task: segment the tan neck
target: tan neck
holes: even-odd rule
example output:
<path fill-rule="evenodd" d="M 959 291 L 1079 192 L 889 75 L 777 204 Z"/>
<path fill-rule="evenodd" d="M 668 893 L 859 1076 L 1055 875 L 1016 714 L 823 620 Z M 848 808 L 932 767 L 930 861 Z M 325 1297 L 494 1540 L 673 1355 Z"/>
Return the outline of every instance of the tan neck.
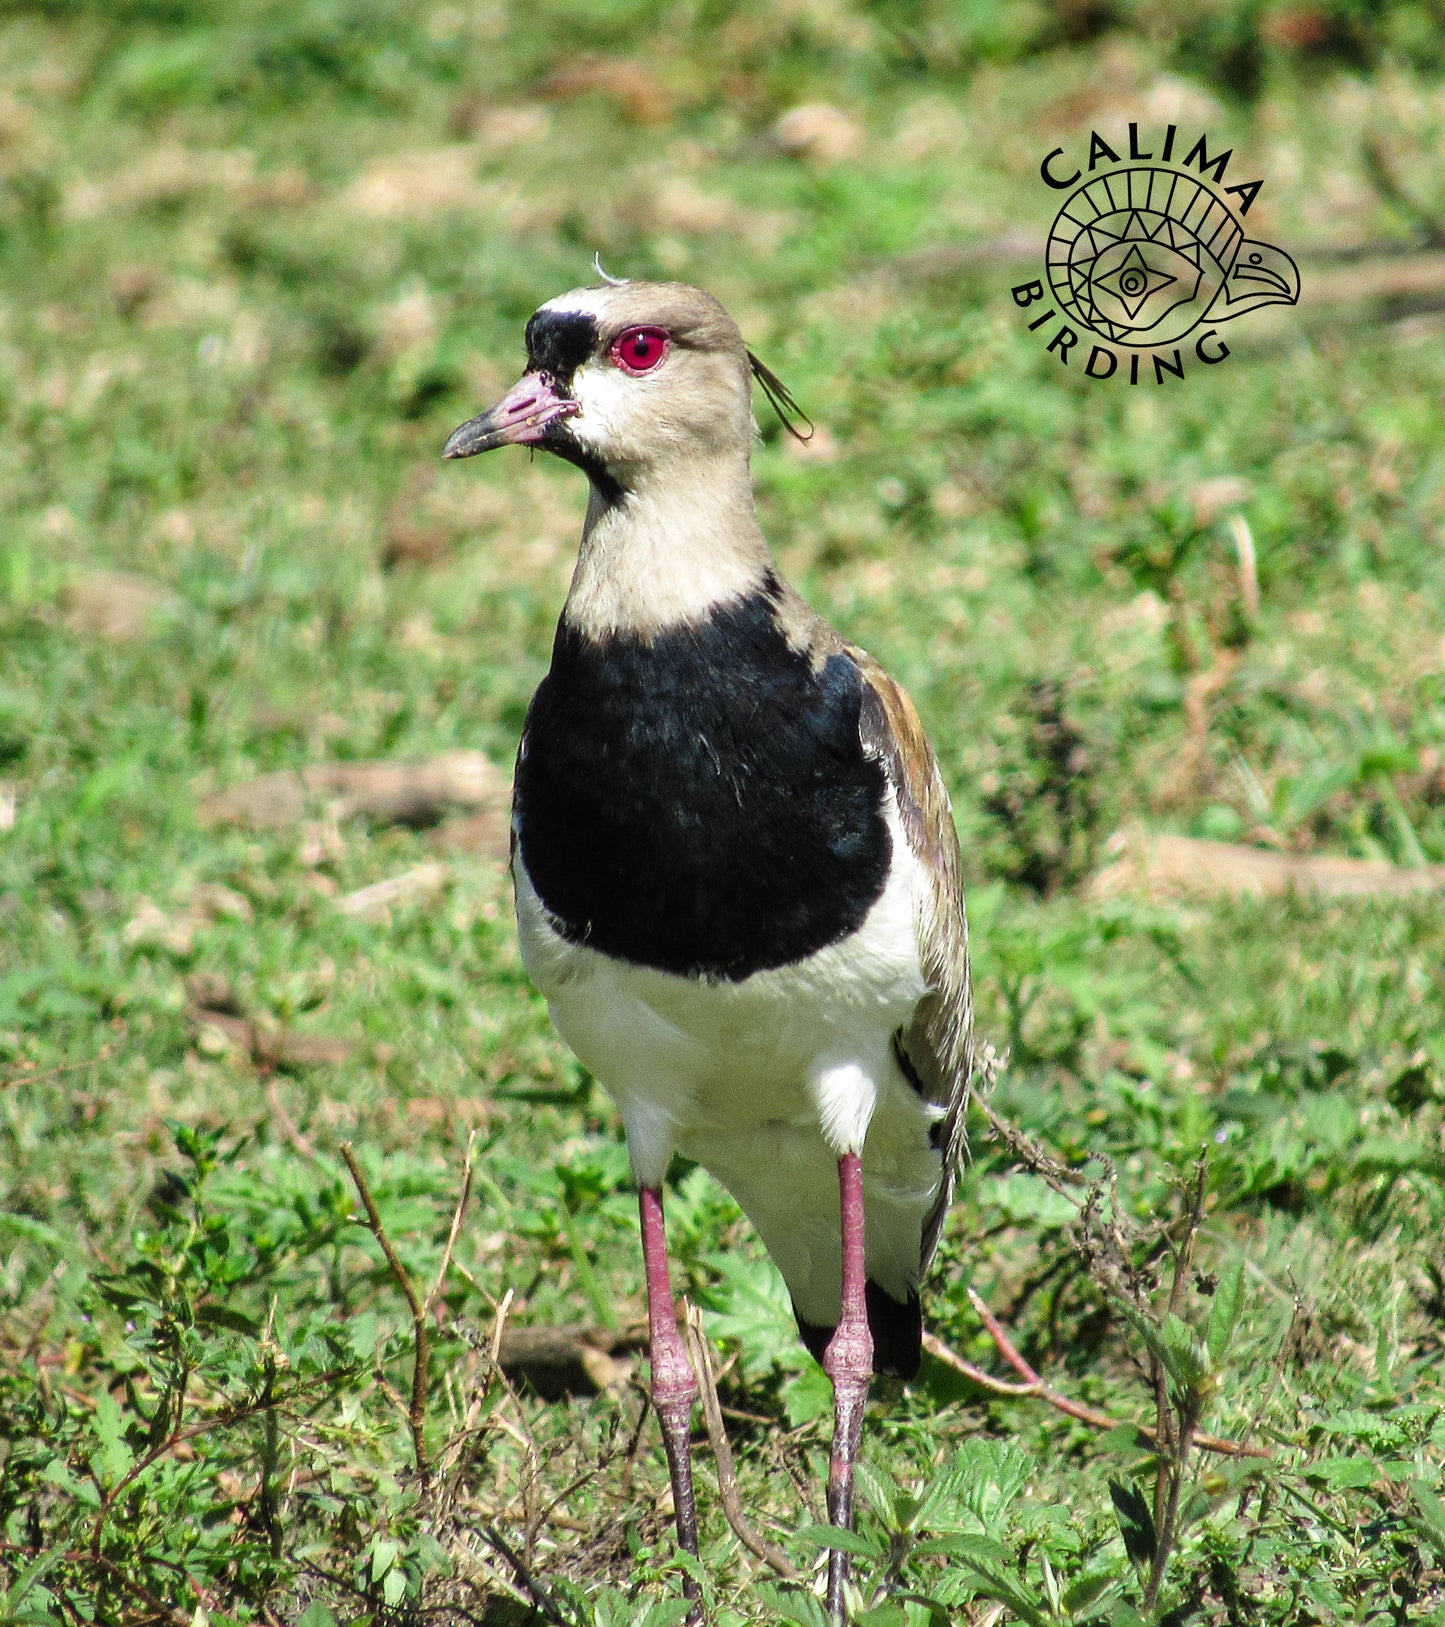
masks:
<path fill-rule="evenodd" d="M 668 628 L 704 618 L 715 605 L 740 598 L 761 585 L 773 564 L 757 523 L 745 453 L 703 461 L 689 457 L 685 468 L 668 469 L 643 480 L 613 504 L 592 489 L 578 560 L 563 614 L 569 626 L 597 642 L 621 633 L 648 638 Z"/>

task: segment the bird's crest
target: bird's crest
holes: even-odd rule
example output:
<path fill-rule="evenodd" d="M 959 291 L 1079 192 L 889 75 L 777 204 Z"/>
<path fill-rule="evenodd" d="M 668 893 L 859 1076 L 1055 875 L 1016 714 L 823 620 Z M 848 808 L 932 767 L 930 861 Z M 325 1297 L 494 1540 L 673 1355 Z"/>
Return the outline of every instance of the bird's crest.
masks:
<path fill-rule="evenodd" d="M 784 384 L 752 351 L 748 350 L 746 354 L 752 372 L 784 427 L 798 442 L 805 443 L 814 435 L 814 425 Z M 794 422 L 795 418 L 806 425 L 806 434 Z"/>
<path fill-rule="evenodd" d="M 624 286 L 630 279 L 613 276 L 606 272 L 600 261 L 600 250 L 594 256 L 594 266 L 597 273 L 608 286 Z"/>

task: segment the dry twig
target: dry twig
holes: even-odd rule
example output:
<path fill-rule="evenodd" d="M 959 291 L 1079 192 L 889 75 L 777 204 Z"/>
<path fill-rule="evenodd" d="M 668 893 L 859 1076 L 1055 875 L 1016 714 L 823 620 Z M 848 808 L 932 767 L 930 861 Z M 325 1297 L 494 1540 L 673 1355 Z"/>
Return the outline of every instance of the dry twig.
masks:
<path fill-rule="evenodd" d="M 1159 1454 L 1154 1503 L 1155 1549 L 1144 1594 L 1145 1609 L 1152 1611 L 1162 1586 L 1178 1528 L 1179 1502 L 1191 1445 L 1197 1444 L 1196 1428 L 1203 1401 L 1197 1386 L 1190 1385 L 1179 1397 L 1171 1396 L 1163 1363 L 1157 1352 L 1151 1350 L 1150 1364 L 1157 1400 Z M 1177 1316 L 1185 1279 L 1193 1260 L 1194 1246 L 1203 1218 L 1208 1166 L 1203 1150 L 1197 1159 L 1184 1217 L 1183 1233 L 1175 1252 L 1166 1316 Z"/>
<path fill-rule="evenodd" d="M 276 1078 L 272 1076 L 267 1082 L 266 1091 L 267 1101 L 274 1122 L 286 1141 L 299 1153 L 309 1161 L 318 1162 L 320 1156 L 314 1144 L 304 1133 L 289 1112 L 281 1098 Z"/>
<path fill-rule="evenodd" d="M 1231 896 L 1267 898 L 1296 894 L 1325 897 L 1388 897 L 1445 889 L 1445 865 L 1403 866 L 1384 860 L 1351 858 L 1331 854 L 1278 852 L 1243 844 L 1130 828 L 1118 832 L 1106 846 L 1111 859 L 1086 885 L 1089 896 L 1098 900 L 1131 893 L 1156 898 Z"/>
<path fill-rule="evenodd" d="M 450 808 L 485 809 L 505 804 L 509 787 L 505 774 L 478 752 L 461 750 L 443 753 L 420 762 L 356 761 L 321 763 L 296 772 L 280 771 L 234 785 L 201 799 L 197 816 L 205 826 L 236 825 L 258 831 L 281 828 L 300 822 L 313 802 L 328 803 L 337 820 L 362 815 L 379 822 L 424 827 L 437 823 Z"/>
<path fill-rule="evenodd" d="M 484 1539 L 510 1566 L 519 1584 L 533 1600 L 548 1622 L 557 1627 L 571 1627 L 565 1618 L 559 1611 L 549 1592 L 521 1557 L 491 1525 L 483 1524 L 478 1527 Z"/>
<path fill-rule="evenodd" d="M 1235 546 L 1238 562 L 1241 598 L 1247 613 L 1252 619 L 1259 615 L 1260 597 L 1256 550 L 1251 530 L 1244 516 L 1237 512 L 1230 516 L 1228 523 Z"/>
<path fill-rule="evenodd" d="M 77 1062 L 38 1071 L 21 1071 L 0 1078 L 0 1090 L 23 1084 L 30 1084 L 48 1080 L 90 1068 L 109 1058 L 110 1050 L 109 1046 L 103 1046 L 96 1056 Z"/>
<path fill-rule="evenodd" d="M 350 1143 L 342 1143 L 339 1148 L 365 1210 L 368 1227 L 376 1239 L 412 1314 L 414 1340 L 414 1359 L 408 1420 L 417 1471 L 424 1487 L 432 1476 L 424 1438 L 429 1350 L 428 1317 L 442 1291 L 472 1185 L 473 1134 L 468 1141 L 459 1196 L 437 1276 L 424 1299 L 420 1298 L 409 1274 L 390 1241 L 369 1188 Z"/>
<path fill-rule="evenodd" d="M 1041 1146 L 998 1115 L 983 1095 L 975 1092 L 972 1099 L 988 1122 L 995 1135 L 1023 1167 L 1043 1179 L 1052 1189 L 1078 1203 L 1077 1192 L 1079 1188 L 1090 1184 L 1088 1177 L 1053 1158 Z"/>
<path fill-rule="evenodd" d="M 784 1579 L 796 1579 L 800 1573 L 784 1553 L 760 1535 L 744 1514 L 738 1492 L 735 1468 L 720 1407 L 710 1345 L 704 1333 L 700 1309 L 689 1302 L 686 1306 L 684 1330 L 692 1366 L 699 1382 L 704 1421 L 716 1466 L 720 1498 L 729 1525 L 742 1544 L 756 1557 Z"/>
<path fill-rule="evenodd" d="M 474 1148 L 476 1136 L 474 1131 L 469 1134 L 464 1160 L 461 1186 L 443 1253 L 434 1281 L 425 1301 L 424 1309 L 429 1313 L 442 1294 L 469 1199 L 472 1185 Z"/>
<path fill-rule="evenodd" d="M 1121 1225 L 1116 1173 L 1105 1159 L 1103 1180 L 1094 1180 L 1060 1163 L 1031 1138 L 1006 1121 L 980 1095 L 974 1098 L 994 1133 L 1022 1167 L 1042 1178 L 1051 1189 L 1080 1205 L 1073 1243 L 1091 1277 L 1110 1295 L 1148 1318 L 1151 1282 L 1146 1269 L 1135 1266 L 1131 1242 Z M 1118 1427 L 1122 1421 L 1069 1398 L 1049 1386 L 1014 1346 L 1005 1329 L 972 1287 L 968 1298 L 1003 1357 L 1025 1382 L 1022 1386 L 995 1379 L 930 1337 L 925 1343 L 931 1354 L 994 1393 L 1017 1396 L 1032 1393 L 1065 1414 L 1103 1430 Z M 1203 1211 L 1204 1167 L 1202 1159 L 1194 1176 L 1183 1241 L 1177 1249 L 1168 1310 L 1176 1311 Z M 1157 1359 L 1152 1359 L 1150 1375 L 1160 1407 L 1158 1424 L 1132 1426 L 1173 1456 L 1182 1442 L 1175 1440 Z M 1194 1431 L 1190 1421 L 1188 1443 L 1221 1455 L 1271 1460 L 1272 1454 L 1261 1448 Z M 1081 1202 L 1078 1189 L 1088 1188 Z M 1168 1514 L 1163 1503 L 1158 1514 Z"/>
<path fill-rule="evenodd" d="M 1363 169 L 1378 193 L 1407 219 L 1425 244 L 1432 248 L 1445 247 L 1445 224 L 1436 213 L 1425 205 L 1402 181 L 1393 156 L 1383 138 L 1377 134 L 1369 134 L 1362 141 Z"/>
<path fill-rule="evenodd" d="M 1101 1429 L 1110 1430 L 1121 1427 L 1133 1427 L 1150 1440 L 1158 1439 L 1155 1425 L 1131 1424 L 1066 1396 L 1049 1385 L 1020 1352 L 1000 1323 L 974 1289 L 969 1289 L 970 1302 L 1003 1358 L 1025 1382 L 1019 1383 L 997 1379 L 956 1353 L 934 1335 L 924 1334 L 924 1348 L 929 1354 L 991 1392 L 1013 1398 L 1035 1396 L 1072 1418 Z M 1221 1455 L 1271 1460 L 1273 1455 L 1265 1449 L 1206 1434 L 1194 1434 L 1191 1440 L 1195 1446 Z"/>

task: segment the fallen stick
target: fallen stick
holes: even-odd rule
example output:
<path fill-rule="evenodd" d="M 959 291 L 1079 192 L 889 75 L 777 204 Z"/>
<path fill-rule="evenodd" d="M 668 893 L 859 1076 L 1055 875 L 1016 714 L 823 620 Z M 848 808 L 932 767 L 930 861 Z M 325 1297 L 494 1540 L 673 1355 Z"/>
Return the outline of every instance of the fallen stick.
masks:
<path fill-rule="evenodd" d="M 1161 897 L 1228 895 L 1262 897 L 1281 896 L 1291 891 L 1328 897 L 1391 896 L 1445 888 L 1445 864 L 1408 869 L 1388 862 L 1320 854 L 1294 854 L 1195 837 L 1130 829 L 1115 836 L 1108 845 L 1114 861 L 1091 877 L 1085 892 L 1092 899 L 1106 899 L 1125 892 Z"/>
<path fill-rule="evenodd" d="M 294 771 L 277 771 L 203 797 L 196 812 L 202 826 L 235 825 L 261 832 L 299 823 L 314 804 L 326 805 L 338 820 L 362 815 L 378 822 L 423 827 L 437 824 L 450 809 L 505 809 L 511 796 L 507 776 L 479 752 L 458 749 L 412 763 L 387 760 L 329 762 Z"/>
<path fill-rule="evenodd" d="M 342 1143 L 339 1147 L 365 1211 L 365 1223 L 380 1247 L 393 1276 L 410 1309 L 414 1336 L 414 1357 L 411 1393 L 407 1414 L 418 1477 L 424 1487 L 430 1482 L 431 1471 L 424 1440 L 428 1346 L 426 1311 L 407 1270 L 391 1243 L 368 1185 L 349 1143 Z"/>
<path fill-rule="evenodd" d="M 96 1055 L 81 1061 L 37 1071 L 22 1071 L 6 1076 L 0 1076 L 0 1090 L 15 1086 L 45 1081 L 95 1066 L 109 1058 L 110 1046 L 103 1046 Z"/>
<path fill-rule="evenodd" d="M 778 1575 L 789 1580 L 797 1579 L 800 1573 L 784 1553 L 761 1536 L 744 1514 L 738 1492 L 735 1468 L 722 1416 L 709 1345 L 703 1330 L 701 1314 L 697 1307 L 687 1303 L 684 1330 L 692 1365 L 699 1382 L 704 1420 L 716 1467 L 720 1498 L 730 1527 L 747 1549 Z"/>

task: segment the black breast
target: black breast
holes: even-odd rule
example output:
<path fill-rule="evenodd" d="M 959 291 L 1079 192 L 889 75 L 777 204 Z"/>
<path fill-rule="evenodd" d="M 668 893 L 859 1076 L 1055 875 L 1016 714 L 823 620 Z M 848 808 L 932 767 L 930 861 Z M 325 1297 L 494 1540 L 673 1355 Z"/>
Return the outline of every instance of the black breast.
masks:
<path fill-rule="evenodd" d="M 622 637 L 597 646 L 559 625 L 551 671 L 534 698 L 523 737 L 515 785 L 521 860 L 540 898 L 565 936 L 623 960 L 685 974 L 737 980 L 813 953 L 856 929 L 884 888 L 891 856 L 882 766 L 862 754 L 859 730 L 862 679 L 847 656 L 835 653 L 820 670 L 789 646 L 774 618 L 771 595 L 761 593 L 720 611 L 704 624 L 668 631 L 649 641 Z"/>

